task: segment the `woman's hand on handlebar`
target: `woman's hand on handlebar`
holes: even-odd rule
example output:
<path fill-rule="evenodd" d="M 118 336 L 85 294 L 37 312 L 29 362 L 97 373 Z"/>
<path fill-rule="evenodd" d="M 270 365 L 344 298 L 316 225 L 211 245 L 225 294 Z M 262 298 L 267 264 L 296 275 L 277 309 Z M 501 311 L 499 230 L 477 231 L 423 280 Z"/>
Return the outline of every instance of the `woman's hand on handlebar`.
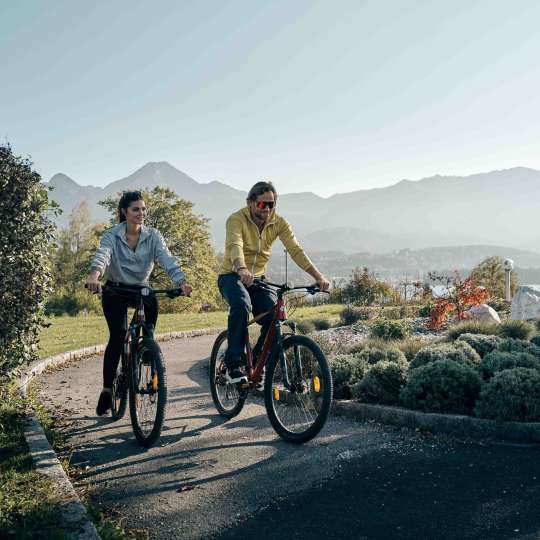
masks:
<path fill-rule="evenodd" d="M 101 294 L 102 290 L 102 286 L 99 280 L 99 274 L 95 272 L 91 272 L 88 277 L 86 281 L 85 286 L 87 289 L 93 293 L 97 294 Z"/>
<path fill-rule="evenodd" d="M 185 282 L 179 286 L 179 288 L 182 292 L 183 295 L 188 297 L 191 295 L 192 289 L 192 287 L 187 283 Z"/>

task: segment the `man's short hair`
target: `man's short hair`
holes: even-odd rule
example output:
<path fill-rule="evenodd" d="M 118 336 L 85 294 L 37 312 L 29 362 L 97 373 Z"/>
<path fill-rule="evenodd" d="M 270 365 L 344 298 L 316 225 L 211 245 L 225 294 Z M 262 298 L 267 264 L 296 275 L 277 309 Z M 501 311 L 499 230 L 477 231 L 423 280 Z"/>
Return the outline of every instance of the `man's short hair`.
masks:
<path fill-rule="evenodd" d="M 277 192 L 272 182 L 260 181 L 262 182 L 258 182 L 249 190 L 247 198 L 248 201 L 255 201 L 259 195 L 268 192 L 272 192 L 274 195 L 274 197 L 277 201 Z"/>

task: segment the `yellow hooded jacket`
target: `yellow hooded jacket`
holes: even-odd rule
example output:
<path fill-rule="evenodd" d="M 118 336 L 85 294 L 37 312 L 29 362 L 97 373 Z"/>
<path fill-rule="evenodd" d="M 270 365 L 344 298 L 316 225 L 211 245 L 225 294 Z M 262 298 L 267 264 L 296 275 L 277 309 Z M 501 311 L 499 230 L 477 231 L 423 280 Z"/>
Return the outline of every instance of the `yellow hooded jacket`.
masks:
<path fill-rule="evenodd" d="M 290 224 L 273 210 L 267 223 L 261 232 L 252 219 L 249 208 L 245 207 L 231 215 L 226 222 L 226 231 L 225 252 L 220 274 L 224 274 L 234 272 L 233 263 L 238 258 L 243 264 L 254 276 L 258 277 L 263 275 L 271 255 L 271 247 L 275 240 L 279 238 L 296 264 L 305 271 L 313 264 L 306 255 L 293 234 Z"/>

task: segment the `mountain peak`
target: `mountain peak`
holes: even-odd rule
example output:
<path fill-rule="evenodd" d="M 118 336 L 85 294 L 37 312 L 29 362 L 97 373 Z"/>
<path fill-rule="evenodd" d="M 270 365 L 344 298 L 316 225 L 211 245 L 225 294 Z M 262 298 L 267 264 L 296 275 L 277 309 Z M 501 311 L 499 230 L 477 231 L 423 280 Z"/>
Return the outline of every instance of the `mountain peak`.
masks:
<path fill-rule="evenodd" d="M 57 173 L 51 178 L 49 182 L 49 186 L 56 187 L 69 187 L 78 186 L 78 184 L 72 179 L 66 175 L 62 173 Z"/>

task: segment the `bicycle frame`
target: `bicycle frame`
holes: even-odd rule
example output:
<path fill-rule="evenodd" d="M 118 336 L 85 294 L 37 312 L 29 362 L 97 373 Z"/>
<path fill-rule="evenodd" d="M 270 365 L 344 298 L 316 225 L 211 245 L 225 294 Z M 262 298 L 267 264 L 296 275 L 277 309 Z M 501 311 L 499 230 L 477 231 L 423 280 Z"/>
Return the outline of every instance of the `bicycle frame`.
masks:
<path fill-rule="evenodd" d="M 287 321 L 287 314 L 283 296 L 283 291 L 278 291 L 278 300 L 272 309 L 260 314 L 248 322 L 248 329 L 246 329 L 246 350 L 248 379 L 253 382 L 257 382 L 261 377 L 265 365 L 269 358 L 272 347 L 277 346 L 276 353 L 280 354 L 280 359 L 284 380 L 284 384 L 287 389 L 293 388 L 289 381 L 287 368 L 283 352 L 282 344 L 283 336 L 281 330 L 282 325 Z M 249 338 L 249 326 L 271 313 L 273 313 L 273 318 L 264 341 L 263 347 L 255 368 L 253 368 L 253 354 Z M 301 369 L 300 358 L 295 358 L 298 363 L 299 373 L 302 373 Z M 294 355 L 297 356 L 296 350 Z"/>

